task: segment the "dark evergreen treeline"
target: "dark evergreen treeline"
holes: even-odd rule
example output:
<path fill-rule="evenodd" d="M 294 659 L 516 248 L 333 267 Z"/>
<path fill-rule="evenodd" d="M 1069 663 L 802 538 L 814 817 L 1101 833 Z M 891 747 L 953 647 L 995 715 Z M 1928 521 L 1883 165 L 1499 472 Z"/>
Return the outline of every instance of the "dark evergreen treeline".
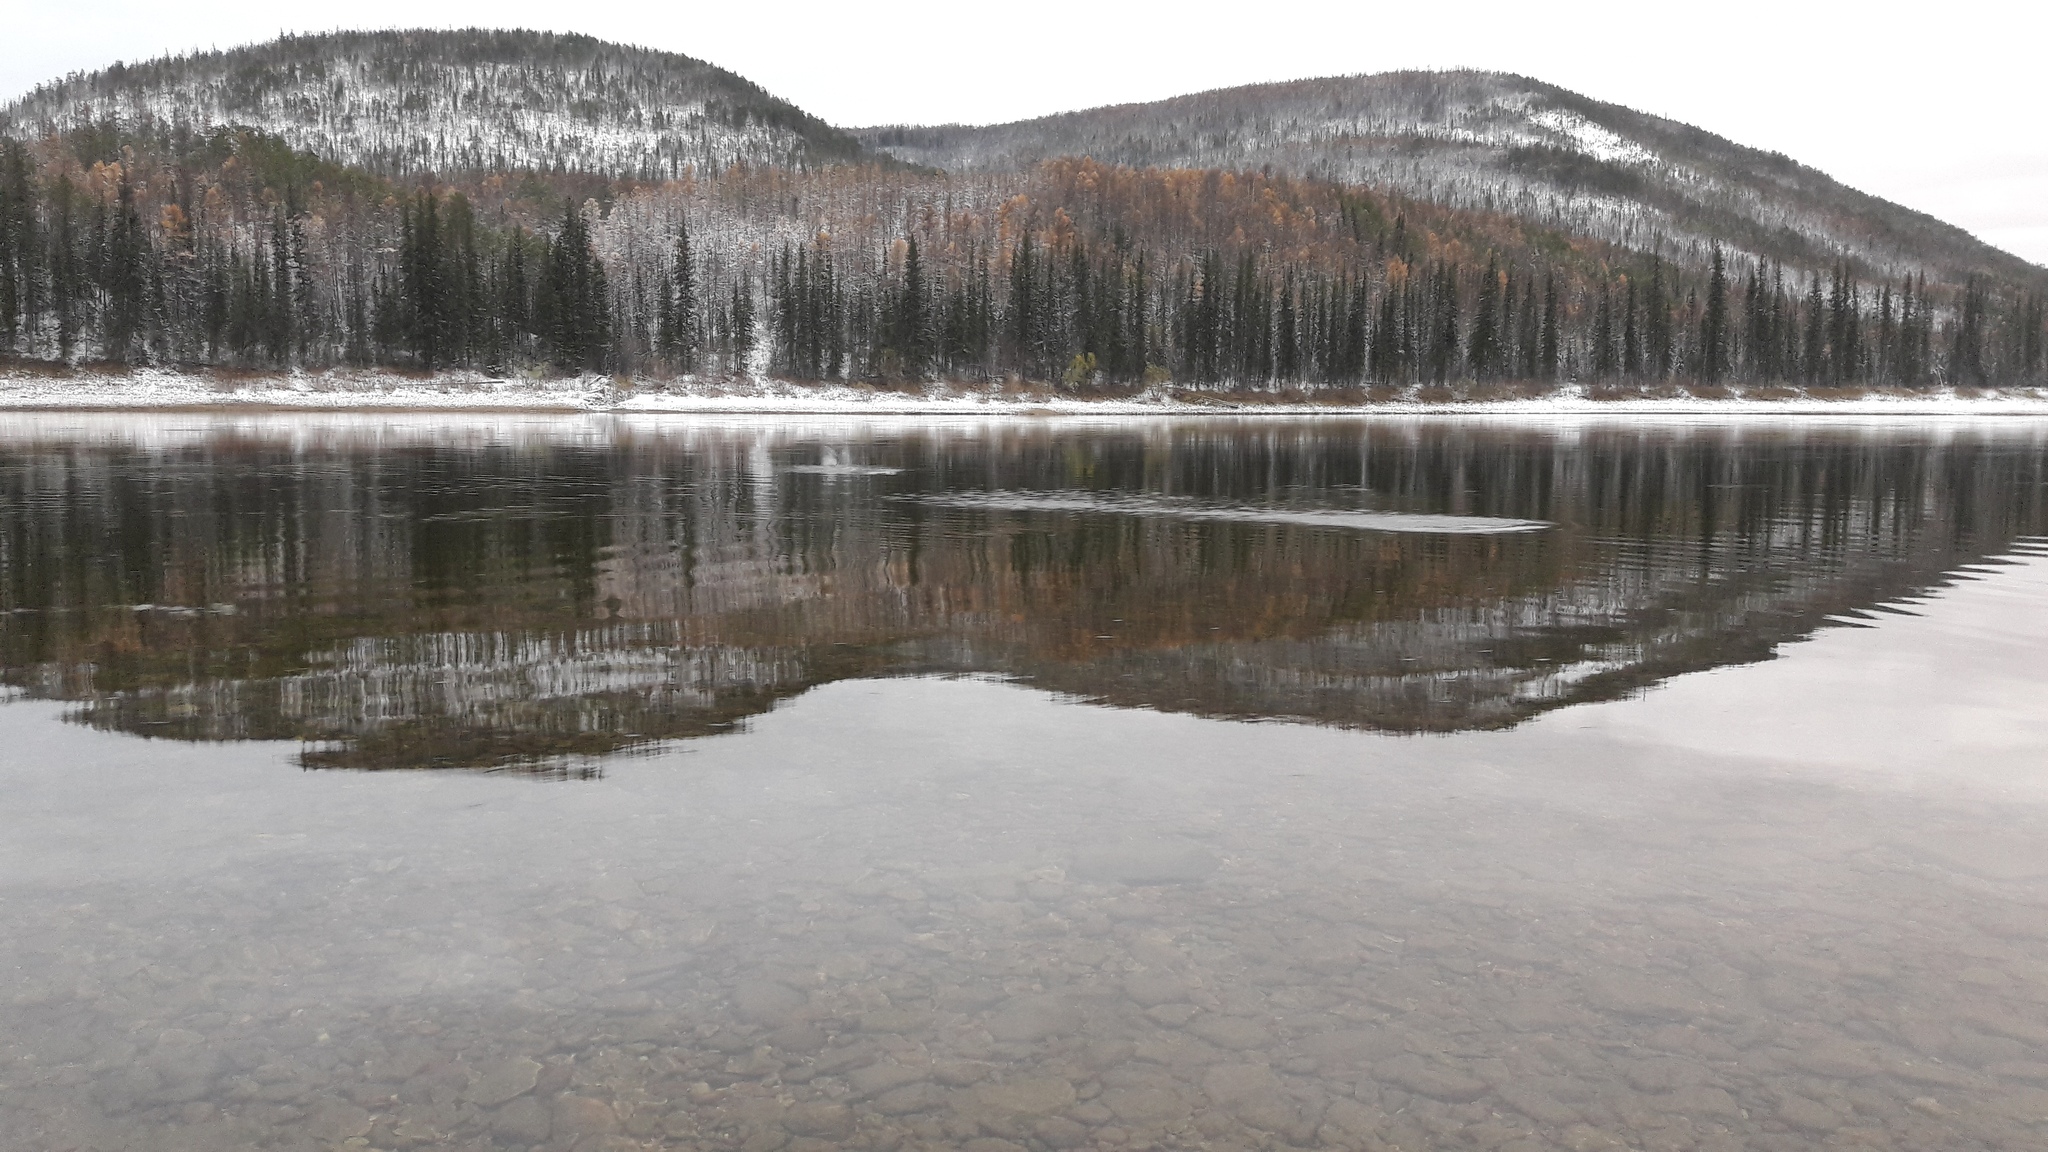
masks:
<path fill-rule="evenodd" d="M 746 244 L 729 218 L 708 248 L 698 200 L 638 224 L 575 197 L 534 228 L 501 209 L 486 215 L 461 191 L 364 189 L 339 203 L 315 181 L 295 177 L 227 202 L 225 180 L 167 167 L 145 192 L 121 162 L 44 176 L 22 145 L 0 145 L 0 351 L 31 358 L 285 369 L 336 366 L 734 376 L 759 372 L 799 380 L 902 382 L 1018 378 L 1076 389 L 1174 384 L 1215 389 L 1586 383 L 1789 384 L 1809 387 L 1981 385 L 2043 382 L 2044 299 L 1976 281 L 1938 295 L 1920 274 L 1869 284 L 1844 263 L 1818 275 L 1707 251 L 1694 267 L 1628 252 L 1593 261 L 1581 253 L 1428 241 L 1362 199 L 1343 199 L 1341 244 L 1202 243 L 1148 220 L 1141 205 L 1098 205 L 1088 226 L 1014 196 L 999 220 L 956 231 L 907 217 L 895 231 Z M 1214 180 L 1166 190 L 1198 204 Z"/>
<path fill-rule="evenodd" d="M 1042 248 L 1027 231 L 1001 259 L 972 247 L 954 267 L 936 276 L 907 239 L 877 284 L 866 284 L 823 245 L 782 252 L 771 273 L 775 373 L 796 379 L 983 379 L 1010 376 L 1069 385 L 1161 383 L 1248 388 L 1563 381 L 1782 383 L 1813 387 L 1966 385 L 2039 382 L 2043 371 L 2044 302 L 2039 295 L 2020 296 L 2007 317 L 1994 318 L 1987 289 L 1973 282 L 1943 331 L 1922 277 L 1868 289 L 1839 268 L 1798 288 L 1780 267 L 1755 264 L 1732 276 L 1722 253 L 1712 252 L 1704 285 L 1689 285 L 1662 261 L 1649 260 L 1647 277 L 1602 280 L 1570 302 L 1554 268 L 1504 266 L 1493 257 L 1478 271 L 1443 261 L 1411 263 L 1396 253 L 1355 271 L 1337 273 L 1280 264 L 1251 252 L 1229 259 L 1214 249 L 1163 265 L 1125 243 L 1076 239 Z"/>
<path fill-rule="evenodd" d="M 516 228 L 495 231 L 479 225 L 468 199 L 459 193 L 444 200 L 424 191 L 402 205 L 395 266 L 368 279 L 359 272 L 350 277 L 345 358 L 354 365 L 401 364 L 427 370 L 452 367 L 502 368 L 520 363 L 547 362 L 569 371 L 605 369 L 611 350 L 611 296 L 602 262 L 595 256 L 586 222 L 574 211 L 565 212 L 553 238 Z"/>

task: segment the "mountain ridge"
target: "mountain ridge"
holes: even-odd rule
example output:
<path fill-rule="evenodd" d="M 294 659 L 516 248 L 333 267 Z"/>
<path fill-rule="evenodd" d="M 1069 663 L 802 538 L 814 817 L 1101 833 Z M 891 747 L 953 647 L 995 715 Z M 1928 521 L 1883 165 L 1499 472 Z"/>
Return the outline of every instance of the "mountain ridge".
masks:
<path fill-rule="evenodd" d="M 1394 396 L 1401 389 L 1543 389 L 1585 380 L 1604 388 L 1970 386 L 2042 379 L 2048 341 L 2048 271 L 1793 162 L 1691 127 L 1504 73 L 1393 73 L 1251 86 L 998 126 L 872 129 L 857 138 L 704 61 L 575 36 L 476 30 L 329 34 L 114 68 L 45 86 L 0 112 L 0 354 L 158 364 L 513 369 L 878 383 L 1043 381 L 1082 395 L 1174 385 Z"/>
<path fill-rule="evenodd" d="M 850 136 L 736 74 L 693 57 L 573 34 L 473 28 L 324 33 L 116 66 L 48 82 L 0 109 L 0 132 L 57 131 L 113 119 L 123 127 L 254 128 L 331 159 L 400 177 L 480 170 L 576 170 L 645 178 L 674 178 L 686 165 L 715 170 L 735 161 L 798 167 L 863 158 L 863 148 Z"/>
<path fill-rule="evenodd" d="M 1944 280 L 1961 283 L 1976 269 L 2011 279 L 2042 279 L 2046 270 L 1933 216 L 1855 189 L 1783 153 L 1752 148 L 1695 126 L 1597 99 L 1525 75 L 1471 70 L 1413 70 L 1262 82 L 986 125 L 883 125 L 849 130 L 866 145 L 906 161 L 960 172 L 1012 170 L 1059 156 L 1084 155 L 1109 164 L 1272 171 L 1370 186 L 1437 203 L 1544 219 L 1572 232 L 1671 255 L 1715 243 L 1811 268 L 1846 256 L 1879 277 L 1932 266 Z"/>
<path fill-rule="evenodd" d="M 1941 220 L 1855 189 L 1782 153 L 1751 148 L 1695 126 L 1594 98 L 1524 75 L 1473 70 L 1401 71 L 1261 82 L 999 123 L 836 127 L 740 76 L 694 57 L 572 34 L 475 28 L 329 32 L 114 66 L 45 83 L 0 109 L 0 133 L 22 138 L 113 121 L 130 130 L 254 128 L 328 160 L 407 180 L 470 172 L 567 172 L 656 181 L 743 163 L 795 170 L 851 163 L 902 164 L 958 173 L 1016 171 L 1054 158 L 1086 156 L 1113 165 L 1277 173 L 1369 187 L 1450 207 L 1497 212 L 1697 266 L 1714 246 L 1814 272 L 1844 260 L 1873 280 L 1931 271 L 1938 282 L 1958 286 L 1979 275 L 2033 287 L 2048 286 L 2048 271 Z"/>

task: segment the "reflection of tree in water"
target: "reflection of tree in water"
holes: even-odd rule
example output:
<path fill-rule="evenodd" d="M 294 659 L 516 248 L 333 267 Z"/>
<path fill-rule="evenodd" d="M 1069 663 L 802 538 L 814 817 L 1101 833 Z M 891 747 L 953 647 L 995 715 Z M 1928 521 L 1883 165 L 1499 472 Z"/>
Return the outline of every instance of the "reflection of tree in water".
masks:
<path fill-rule="evenodd" d="M 1561 704 L 1627 693 L 1679 672 L 1756 659 L 1834 617 L 1928 588 L 1954 568 L 2044 529 L 2042 438 L 2027 431 L 1692 430 L 1599 426 L 1566 431 L 1421 421 L 1378 423 L 1162 422 L 1115 429 L 1012 425 L 818 441 L 768 428 L 621 435 L 612 443 L 324 445 L 206 435 L 165 448 L 115 440 L 19 442 L 0 451 L 0 674 L 31 694 L 79 702 L 76 718 L 98 727 L 184 739 L 297 739 L 308 767 L 549 767 L 660 741 L 728 731 L 781 699 L 836 678 L 917 673 L 992 673 L 1123 706 L 1417 732 L 1503 726 Z M 1492 536 L 1332 530 L 1258 516 L 1276 506 L 1541 519 L 1550 529 Z M 1229 520 L 943 502 L 922 495 L 1145 492 L 1235 508 Z M 902 471 L 788 470 L 826 457 Z"/>

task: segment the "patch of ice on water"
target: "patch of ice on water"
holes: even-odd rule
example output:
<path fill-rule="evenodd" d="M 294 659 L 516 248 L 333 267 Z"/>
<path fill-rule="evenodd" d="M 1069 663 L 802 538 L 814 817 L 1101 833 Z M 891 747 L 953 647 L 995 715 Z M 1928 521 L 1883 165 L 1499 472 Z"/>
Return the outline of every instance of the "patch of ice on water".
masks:
<path fill-rule="evenodd" d="M 874 476 L 898 475 L 904 470 L 896 467 L 843 464 L 819 464 L 817 465 L 794 465 L 786 469 L 790 473 L 817 475 L 832 477 Z"/>
<path fill-rule="evenodd" d="M 1384 532 L 1438 534 L 1497 534 L 1535 531 L 1553 527 L 1549 522 L 1496 517 L 1324 508 L 1302 508 L 1217 504 L 1179 498 L 1012 491 L 904 497 L 932 505 L 1020 512 L 1066 512 L 1155 517 Z"/>

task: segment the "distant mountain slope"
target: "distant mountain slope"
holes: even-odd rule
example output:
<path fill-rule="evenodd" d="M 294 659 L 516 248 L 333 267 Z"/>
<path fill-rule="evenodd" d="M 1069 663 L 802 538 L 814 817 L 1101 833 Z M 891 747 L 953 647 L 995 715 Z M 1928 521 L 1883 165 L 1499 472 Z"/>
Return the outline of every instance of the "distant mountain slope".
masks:
<path fill-rule="evenodd" d="M 392 175 L 499 170 L 577 171 L 653 177 L 673 176 L 688 164 L 713 171 L 735 161 L 795 168 L 857 159 L 864 151 L 855 139 L 732 73 L 687 56 L 608 43 L 580 35 L 471 29 L 452 31 L 379 31 L 284 37 L 266 44 L 162 59 L 75 76 L 40 87 L 0 112 L 0 130 L 21 137 L 113 120 L 125 128 L 183 126 L 202 131 L 230 125 L 257 128 L 322 157 Z"/>
<path fill-rule="evenodd" d="M 1545 390 L 1570 381 L 1626 389 L 2038 386 L 2048 374 L 2048 271 L 1786 159 L 1517 77 L 1478 73 L 1398 74 L 1260 86 L 1001 126 L 875 129 L 865 143 L 710 65 L 680 56 L 537 32 L 344 32 L 125 67 L 48 84 L 0 112 L 0 356 L 247 368 L 446 367 L 875 382 L 1048 382 L 1070 390 L 1330 390 L 1390 396 L 1400 389 Z"/>
<path fill-rule="evenodd" d="M 1885 280 L 1920 271 L 1953 288 L 1976 276 L 2016 286 L 2048 287 L 2048 271 L 1984 244 L 1957 227 L 1847 187 L 1816 170 L 1673 121 L 1610 105 L 1523 77 L 1483 72 L 1404 72 L 1257 85 L 993 126 L 891 127 L 843 132 L 731 73 L 690 57 L 548 32 L 475 30 L 336 32 L 110 68 L 46 84 L 0 111 L 0 133 L 26 138 L 114 121 L 127 131 L 238 126 L 265 132 L 326 159 L 395 177 L 499 171 L 576 172 L 657 179 L 741 163 L 796 169 L 881 158 L 961 172 L 1007 172 L 1074 155 L 1134 166 L 1260 170 L 1360 184 L 1453 207 L 1502 212 L 1569 236 L 1602 239 L 1699 267 L 1709 244 L 1816 272 L 1846 258 L 1866 278 Z"/>
<path fill-rule="evenodd" d="M 1510 74 L 1458 71 L 1347 76 L 1215 90 L 1152 103 L 1107 107 L 994 126 L 886 127 L 855 130 L 864 142 L 908 162 L 959 171 L 1002 171 L 1060 156 L 1084 156 L 1116 164 L 1273 171 L 1370 185 L 1456 207 L 1503 211 L 1563 230 L 1695 260 L 1694 246 L 1715 243 L 1813 269 L 1845 256 L 1880 278 L 1924 269 L 1941 281 L 1959 284 L 1973 274 L 2040 285 L 2048 272 L 1977 240 L 1959 228 L 1856 190 L 1781 155 L 1748 148 L 1697 128 L 1584 97 L 1554 86 Z"/>

